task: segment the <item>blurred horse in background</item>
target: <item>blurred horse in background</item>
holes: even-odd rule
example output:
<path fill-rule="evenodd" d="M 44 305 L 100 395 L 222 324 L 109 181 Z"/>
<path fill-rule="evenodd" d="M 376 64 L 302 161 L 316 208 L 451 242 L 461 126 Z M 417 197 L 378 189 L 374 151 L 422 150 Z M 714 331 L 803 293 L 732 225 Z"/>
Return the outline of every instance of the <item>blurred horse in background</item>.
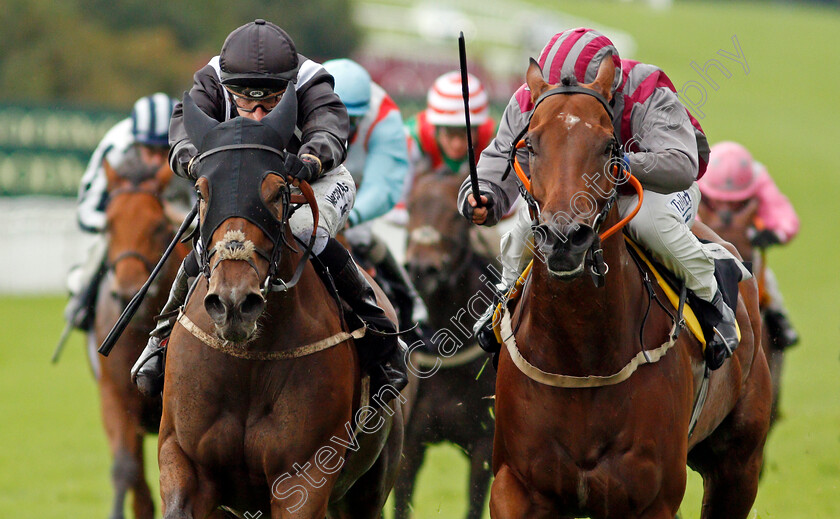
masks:
<path fill-rule="evenodd" d="M 743 204 L 733 204 L 727 207 L 713 208 L 704 197 L 698 211 L 699 218 L 722 238 L 736 247 L 742 257 L 752 261 L 753 269 L 758 285 L 759 295 L 759 306 L 762 318 L 762 347 L 767 358 L 771 376 L 773 392 L 773 400 L 771 418 L 771 426 L 778 418 L 778 412 L 782 372 L 784 360 L 784 349 L 776 345 L 769 331 L 765 315 L 770 302 L 770 297 L 766 289 L 767 269 L 765 249 L 754 248 L 748 235 L 751 228 L 761 228 L 761 223 L 757 216 L 758 203 L 755 199 Z"/>
<path fill-rule="evenodd" d="M 117 343 L 111 355 L 104 357 L 97 354 L 96 349 L 116 322 L 125 306 L 144 284 L 174 235 L 174 227 L 167 215 L 172 213 L 161 195 L 174 175 L 167 164 L 155 171 L 129 157 L 117 170 L 105 161 L 105 167 L 109 197 L 106 212 L 106 233 L 108 248 L 105 277 L 99 288 L 93 331 L 88 337 L 91 360 L 98 384 L 104 427 L 113 459 L 111 477 L 115 493 L 109 519 L 123 519 L 124 501 L 129 490 L 133 495 L 132 507 L 135 519 L 153 519 L 154 506 L 145 477 L 143 458 L 143 438 L 146 433 L 158 433 L 162 399 L 143 397 L 130 379 L 130 369 L 146 343 L 149 331 L 154 327 L 154 317 L 163 305 L 180 263 L 188 252 L 186 245 L 179 244 L 150 289 L 145 300 Z"/>
<path fill-rule="evenodd" d="M 407 207 L 409 215 L 406 257 L 407 268 L 429 310 L 429 327 L 439 334 L 445 329 L 452 332 L 449 337 L 457 337 L 461 344 L 456 352 L 448 351 L 444 335 L 433 336 L 432 343 L 441 347 L 431 352 L 418 348 L 411 357 L 414 370 L 427 375 L 418 379 L 417 395 L 408 418 L 403 464 L 395 489 L 395 519 L 406 519 L 410 513 L 410 505 L 416 478 L 429 444 L 451 441 L 469 457 L 469 498 L 468 519 L 479 519 L 482 515 L 491 475 L 490 465 L 494 425 L 490 410 L 495 389 L 495 371 L 490 368 L 482 370 L 487 357 L 472 337 L 472 325 L 489 302 L 489 298 L 474 299 L 477 294 L 490 294 L 485 279 L 499 279 L 489 271 L 492 260 L 473 251 L 470 238 L 471 225 L 457 212 L 456 202 L 458 190 L 463 180 L 462 176 L 429 172 L 417 177 L 408 197 Z"/>

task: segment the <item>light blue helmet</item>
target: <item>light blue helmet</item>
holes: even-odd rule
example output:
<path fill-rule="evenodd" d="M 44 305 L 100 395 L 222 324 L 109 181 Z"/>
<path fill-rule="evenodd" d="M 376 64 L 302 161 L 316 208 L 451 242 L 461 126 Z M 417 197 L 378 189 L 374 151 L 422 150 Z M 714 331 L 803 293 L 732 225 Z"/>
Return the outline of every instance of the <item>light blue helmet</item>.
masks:
<path fill-rule="evenodd" d="M 335 79 L 335 91 L 346 107 L 349 116 L 364 116 L 370 108 L 371 92 L 371 77 L 365 69 L 354 61 L 347 59 L 336 59 L 327 61 L 323 65 L 326 69 Z"/>
<path fill-rule="evenodd" d="M 158 92 L 154 94 L 140 98 L 134 105 L 131 115 L 132 123 L 132 135 L 137 143 L 149 146 L 164 147 L 169 147 L 168 135 L 170 119 L 177 100 L 171 98 L 166 94 Z"/>

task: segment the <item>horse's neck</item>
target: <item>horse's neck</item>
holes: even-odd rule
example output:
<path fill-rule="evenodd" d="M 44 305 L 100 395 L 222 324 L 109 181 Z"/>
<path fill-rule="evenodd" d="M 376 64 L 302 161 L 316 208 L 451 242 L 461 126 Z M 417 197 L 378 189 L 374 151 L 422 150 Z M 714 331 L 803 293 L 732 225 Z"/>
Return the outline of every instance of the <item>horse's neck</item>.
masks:
<path fill-rule="evenodd" d="M 620 233 L 603 244 L 604 259 L 609 268 L 604 286 L 599 288 L 594 285 L 587 266 L 585 274 L 571 282 L 560 281 L 551 277 L 543 263 L 535 261 L 531 281 L 521 308 L 523 321 L 520 326 L 526 325 L 531 333 L 550 338 L 558 347 L 552 351 L 532 352 L 550 367 L 566 371 L 578 369 L 585 373 L 603 372 L 602 366 L 618 366 L 628 358 L 628 352 L 635 347 L 637 317 L 642 295 L 639 278 Z"/>

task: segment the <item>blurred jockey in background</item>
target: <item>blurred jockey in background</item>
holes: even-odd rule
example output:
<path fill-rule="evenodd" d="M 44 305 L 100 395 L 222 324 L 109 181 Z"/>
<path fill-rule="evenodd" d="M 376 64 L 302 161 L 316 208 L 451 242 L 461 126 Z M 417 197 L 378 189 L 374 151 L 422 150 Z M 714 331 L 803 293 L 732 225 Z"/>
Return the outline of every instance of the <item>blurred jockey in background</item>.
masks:
<path fill-rule="evenodd" d="M 426 109 L 407 121 L 406 125 L 410 136 L 410 157 L 416 174 L 431 172 L 450 174 L 467 174 L 469 170 L 467 164 L 468 152 L 466 132 L 466 120 L 460 72 L 452 71 L 438 77 L 428 92 Z M 470 73 L 468 77 L 470 118 L 472 138 L 476 156 L 480 154 L 493 138 L 495 131 L 495 123 L 489 115 L 489 98 L 480 80 Z"/>
<path fill-rule="evenodd" d="M 428 173 L 451 175 L 467 175 L 469 171 L 468 163 L 468 146 L 466 134 L 466 120 L 460 72 L 452 71 L 439 76 L 428 91 L 426 108 L 406 121 L 405 125 L 408 136 L 409 158 L 412 166 L 410 177 L 406 180 L 401 201 L 388 218 L 398 225 L 404 225 L 408 220 L 404 202 L 416 176 Z M 495 123 L 489 115 L 489 97 L 480 80 L 470 73 L 468 77 L 471 133 L 476 158 L 489 143 L 495 134 Z"/>
<path fill-rule="evenodd" d="M 356 199 L 348 219 L 348 228 L 343 232 L 354 252 L 372 263 L 376 270 L 394 290 L 400 312 L 400 329 L 409 329 L 417 322 L 421 328 L 428 319 L 426 306 L 417 293 L 404 268 L 395 259 L 385 243 L 373 233 L 372 221 L 390 211 L 400 198 L 405 180 L 409 174 L 408 152 L 402 118 L 396 104 L 380 86 L 371 80 L 369 73 L 360 65 L 349 59 L 329 60 L 322 65 L 335 79 L 335 90 L 346 107 L 350 121 L 348 153 L 344 165 L 349 171 L 357 187 Z"/>
<path fill-rule="evenodd" d="M 789 200 L 776 186 L 764 165 L 754 160 L 748 150 L 738 143 L 727 141 L 715 144 L 711 149 L 709 164 L 705 175 L 698 183 L 703 196 L 702 203 L 718 215 L 733 214 L 743 211 L 754 211 L 753 225 L 746 230 L 750 243 L 754 248 L 763 250 L 771 246 L 786 244 L 794 238 L 799 230 L 799 219 Z M 754 264 L 754 271 L 759 272 L 760 267 L 764 268 L 764 291 L 768 298 L 765 317 L 773 343 L 782 349 L 797 344 L 800 338 L 789 320 L 775 275 L 766 265 L 761 266 Z M 762 260 L 759 256 L 753 260 Z"/>
<path fill-rule="evenodd" d="M 138 172 L 122 172 L 124 166 L 141 164 L 152 172 L 167 164 L 169 122 L 176 100 L 163 93 L 156 93 L 140 99 L 135 103 L 130 117 L 122 120 L 108 131 L 96 148 L 83 175 L 78 197 L 77 217 L 81 230 L 98 236 L 88 252 L 88 256 L 84 263 L 73 268 L 67 278 L 71 296 L 65 310 L 65 319 L 75 328 L 86 331 L 90 330 L 93 322 L 93 314 L 99 284 L 105 274 L 106 240 L 103 235 L 106 220 L 105 211 L 108 202 L 107 181 L 104 166 L 104 160 L 122 174 Z M 191 182 L 173 178 L 164 194 L 165 199 L 175 204 L 176 213 L 168 216 L 179 223 L 192 204 L 193 190 Z"/>

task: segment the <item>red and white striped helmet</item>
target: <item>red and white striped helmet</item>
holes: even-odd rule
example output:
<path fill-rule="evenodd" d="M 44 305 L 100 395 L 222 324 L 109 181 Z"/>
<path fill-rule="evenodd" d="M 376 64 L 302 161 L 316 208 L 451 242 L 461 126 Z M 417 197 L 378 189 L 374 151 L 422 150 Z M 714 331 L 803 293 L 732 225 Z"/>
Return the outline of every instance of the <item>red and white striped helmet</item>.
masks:
<path fill-rule="evenodd" d="M 429 123 L 435 126 L 466 126 L 466 121 L 461 82 L 460 72 L 454 71 L 445 74 L 436 79 L 432 88 L 428 91 L 427 98 L 426 118 Z M 471 74 L 468 75 L 469 95 L 470 121 L 471 126 L 478 126 L 486 122 L 489 116 L 489 98 L 480 80 Z"/>
<path fill-rule="evenodd" d="M 621 62 L 618 51 L 611 40 L 596 30 L 581 27 L 568 30 L 555 34 L 542 50 L 538 62 L 543 72 L 544 79 L 551 84 L 558 84 L 563 77 L 575 77 L 579 83 L 589 83 L 594 81 L 604 56 L 610 55 L 616 67 L 612 89 L 614 93 L 621 84 L 622 77 Z"/>

